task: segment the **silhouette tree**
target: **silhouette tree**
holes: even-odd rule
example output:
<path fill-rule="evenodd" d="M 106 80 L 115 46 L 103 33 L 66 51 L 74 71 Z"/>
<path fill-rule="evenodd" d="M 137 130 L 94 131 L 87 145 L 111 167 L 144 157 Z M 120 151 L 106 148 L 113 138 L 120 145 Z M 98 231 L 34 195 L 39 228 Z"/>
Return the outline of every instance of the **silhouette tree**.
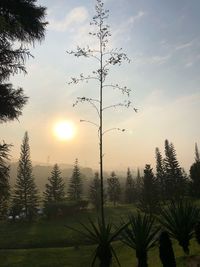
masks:
<path fill-rule="evenodd" d="M 82 185 L 82 180 L 79 166 L 78 165 L 78 159 L 76 159 L 75 162 L 73 172 L 70 181 L 68 190 L 68 194 L 70 199 L 76 201 L 80 200 L 83 192 Z"/>
<path fill-rule="evenodd" d="M 104 111 L 114 108 L 120 107 L 124 107 L 129 108 L 131 105 L 131 101 L 129 100 L 130 90 L 125 86 L 120 86 L 118 83 L 114 84 L 107 82 L 107 78 L 109 73 L 110 67 L 114 66 L 119 65 L 124 61 L 130 62 L 126 54 L 122 52 L 122 49 L 110 49 L 108 42 L 111 35 L 109 27 L 106 23 L 108 16 L 109 11 L 104 8 L 104 4 L 102 0 L 96 0 L 96 13 L 91 24 L 94 28 L 94 31 L 89 33 L 92 37 L 96 38 L 98 43 L 97 48 L 91 48 L 88 46 L 84 48 L 79 47 L 79 45 L 75 51 L 68 51 L 69 54 L 73 55 L 78 58 L 80 57 L 91 58 L 95 60 L 98 64 L 97 69 L 93 71 L 91 75 L 86 75 L 82 74 L 77 78 L 73 77 L 69 84 L 76 84 L 83 81 L 87 82 L 91 80 L 98 82 L 99 90 L 99 98 L 83 97 L 78 97 L 74 105 L 75 106 L 79 103 L 88 103 L 96 110 L 98 118 L 98 122 L 96 122 L 85 120 L 80 120 L 89 123 L 97 127 L 99 140 L 99 157 L 100 167 L 99 174 L 100 172 L 101 190 L 101 215 L 102 223 L 105 224 L 104 207 L 104 192 L 103 165 L 103 138 L 106 133 L 115 130 L 124 131 L 124 129 L 116 128 L 104 129 Z M 113 89 L 117 89 L 121 91 L 128 98 L 124 102 L 113 104 L 106 106 L 104 104 L 104 94 L 109 88 Z"/>
<path fill-rule="evenodd" d="M 141 193 L 138 206 L 141 210 L 148 213 L 152 213 L 157 211 L 158 209 L 159 202 L 158 191 L 158 184 L 156 179 L 153 173 L 151 166 L 148 164 L 146 164 L 144 171 L 144 176 L 142 180 L 143 180 L 142 186 Z"/>
<path fill-rule="evenodd" d="M 120 200 L 121 189 L 119 180 L 114 171 L 112 172 L 111 173 L 110 178 L 107 179 L 108 186 L 107 190 L 108 196 L 110 201 L 112 201 L 114 206 L 116 205 L 116 202 Z"/>
<path fill-rule="evenodd" d="M 36 215 L 38 204 L 38 193 L 32 172 L 32 165 L 30 157 L 30 150 L 28 133 L 26 131 L 22 142 L 21 149 L 20 157 L 18 166 L 16 184 L 15 184 L 13 200 L 13 206 L 17 206 L 21 208 L 19 209 L 24 212 L 25 216 L 26 219 L 30 219 L 30 220 Z"/>
<path fill-rule="evenodd" d="M 64 200 L 65 193 L 64 191 L 65 185 L 61 176 L 61 172 L 58 165 L 56 163 L 53 167 L 51 174 L 51 177 L 48 178 L 48 184 L 45 185 L 44 199 L 45 203 L 54 202 L 58 202 Z"/>
<path fill-rule="evenodd" d="M 7 121 L 17 119 L 20 114 L 21 116 L 21 111 L 24 105 L 27 101 L 27 97 L 25 97 L 21 88 L 14 90 L 11 84 L 6 84 L 5 81 L 9 79 L 10 75 L 18 73 L 20 71 L 27 73 L 24 65 L 26 58 L 31 55 L 27 48 L 27 44 L 32 44 L 36 41 L 41 41 L 44 37 L 46 22 L 44 21 L 46 9 L 44 7 L 36 5 L 35 0 L 24 0 L 12 1 L 2 0 L 0 3 L 0 121 Z"/>
<path fill-rule="evenodd" d="M 168 140 L 165 140 L 165 157 L 164 162 L 166 177 L 166 190 L 168 199 L 172 199 L 172 198 L 176 199 L 184 196 L 185 192 L 185 188 L 186 182 L 183 175 L 182 170 L 177 159 L 176 152 L 172 143 L 171 142 L 170 144 Z"/>
<path fill-rule="evenodd" d="M 142 176 L 141 178 L 139 167 L 137 170 L 137 175 L 135 181 L 135 185 L 136 197 L 137 203 L 140 198 L 142 189 L 143 180 L 142 182 Z"/>
<path fill-rule="evenodd" d="M 165 177 L 166 179 L 164 164 L 162 156 L 160 151 L 159 148 L 156 148 L 155 152 L 156 154 L 156 178 L 158 182 L 159 190 L 159 196 L 160 200 L 165 201 L 166 199 L 166 192 Z"/>
<path fill-rule="evenodd" d="M 135 197 L 135 183 L 131 173 L 130 168 L 128 168 L 127 173 L 127 175 L 125 187 L 125 199 L 126 203 L 133 203 L 135 199 L 136 195 Z"/>
<path fill-rule="evenodd" d="M 173 249 L 171 240 L 170 239 L 169 235 L 167 231 L 162 231 L 159 238 L 159 254 L 163 267 L 176 267 L 176 263 Z"/>
<path fill-rule="evenodd" d="M 9 195 L 10 197 L 10 193 L 9 174 L 9 170 L 10 168 L 8 164 L 9 156 L 9 145 L 8 145 L 4 143 L 2 144 L 0 144 L 0 218 L 5 218 L 3 217 L 7 214 Z"/>
<path fill-rule="evenodd" d="M 190 168 L 190 177 L 192 181 L 191 186 L 192 196 L 198 198 L 200 197 L 200 160 L 198 148 L 197 144 L 195 144 L 195 161 Z"/>
<path fill-rule="evenodd" d="M 97 211 L 99 211 L 100 205 L 100 196 L 101 198 L 100 191 L 100 180 L 98 172 L 97 173 L 96 171 L 95 176 L 91 183 L 89 190 L 89 198 L 92 204 L 93 204 Z"/>

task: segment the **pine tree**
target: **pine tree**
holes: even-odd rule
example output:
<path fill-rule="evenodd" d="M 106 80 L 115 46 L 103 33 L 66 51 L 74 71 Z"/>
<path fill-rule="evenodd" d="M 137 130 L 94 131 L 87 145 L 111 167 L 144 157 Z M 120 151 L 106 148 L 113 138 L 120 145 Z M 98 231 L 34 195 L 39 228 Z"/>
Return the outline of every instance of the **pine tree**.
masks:
<path fill-rule="evenodd" d="M 200 196 L 200 160 L 198 148 L 197 144 L 195 144 L 195 161 L 190 168 L 190 177 L 192 181 L 191 186 L 191 195 L 194 197 L 199 198 Z"/>
<path fill-rule="evenodd" d="M 35 0 L 21 0 L 13 1 L 1 0 L 0 3 L 0 121 L 7 121 L 17 119 L 20 114 L 21 116 L 21 110 L 27 101 L 27 97 L 23 95 L 23 91 L 21 88 L 17 89 L 13 89 L 12 84 L 5 83 L 5 81 L 9 80 L 10 76 L 21 71 L 26 73 L 25 65 L 25 61 L 27 57 L 31 56 L 29 51 L 27 48 L 27 44 L 32 44 L 36 41 L 40 41 L 44 38 L 45 28 L 47 23 L 44 21 L 46 10 L 44 7 L 36 5 Z"/>
<path fill-rule="evenodd" d="M 95 176 L 91 183 L 89 190 L 89 198 L 92 204 L 93 204 L 97 211 L 99 211 L 100 205 L 100 197 L 101 199 L 100 190 L 101 190 L 100 183 L 99 173 L 97 172 L 96 171 Z"/>
<path fill-rule="evenodd" d="M 141 195 L 142 185 L 142 181 L 143 183 L 142 178 L 142 176 L 141 178 L 139 167 L 137 170 L 137 175 L 135 181 L 135 188 L 136 196 L 136 200 L 139 201 Z"/>
<path fill-rule="evenodd" d="M 108 188 L 107 189 L 108 196 L 110 201 L 112 201 L 114 206 L 116 205 L 116 204 L 120 199 L 121 189 L 119 180 L 114 171 L 112 172 L 111 173 L 110 178 L 107 179 Z"/>
<path fill-rule="evenodd" d="M 125 199 L 126 203 L 133 203 L 135 199 L 135 185 L 134 180 L 131 173 L 130 168 L 128 168 L 127 173 L 127 175 L 125 187 Z"/>
<path fill-rule="evenodd" d="M 9 156 L 9 145 L 8 145 L 4 143 L 2 144 L 0 144 L 0 218 L 4 218 L 5 214 L 6 215 L 8 207 L 8 204 L 10 193 L 9 174 L 10 168 L 8 164 Z"/>
<path fill-rule="evenodd" d="M 163 202 L 166 198 L 166 190 L 165 177 L 166 179 L 164 164 L 162 156 L 160 151 L 159 148 L 156 148 L 155 152 L 156 156 L 156 177 L 158 182 L 159 190 L 159 197 Z"/>
<path fill-rule="evenodd" d="M 195 162 L 200 162 L 200 157 L 198 147 L 196 142 L 195 144 Z"/>
<path fill-rule="evenodd" d="M 45 186 L 46 189 L 44 193 L 45 201 L 45 203 L 53 202 L 57 202 L 65 200 L 64 199 L 65 193 L 64 191 L 65 185 L 61 176 L 61 172 L 58 165 L 56 163 L 53 167 L 51 174 L 51 177 L 48 178 L 48 182 Z"/>
<path fill-rule="evenodd" d="M 171 142 L 170 144 L 168 140 L 165 140 L 165 157 L 164 162 L 166 177 L 166 192 L 168 199 L 175 199 L 183 197 L 185 193 L 185 188 L 186 182 L 183 176 L 182 171 L 182 170 L 177 159 L 176 152 L 172 143 Z"/>
<path fill-rule="evenodd" d="M 26 131 L 25 133 L 21 147 L 21 151 L 20 156 L 17 173 L 17 177 L 16 184 L 14 190 L 13 202 L 13 206 L 18 206 L 23 213 L 24 211 L 25 217 L 26 219 L 30 219 L 30 220 L 36 215 L 38 204 L 38 193 L 32 172 L 32 165 L 30 157 L 30 150 L 28 133 Z"/>
<path fill-rule="evenodd" d="M 78 159 L 76 159 L 75 162 L 73 172 L 70 181 L 68 191 L 69 198 L 74 201 L 82 200 L 81 199 L 83 191 L 82 184 L 82 179 L 80 169 L 78 165 Z"/>
<path fill-rule="evenodd" d="M 152 213 L 157 211 L 158 209 L 159 202 L 158 201 L 158 186 L 157 181 L 154 175 L 150 164 L 146 164 L 144 171 L 144 176 L 142 180 L 143 180 L 142 186 L 141 193 L 138 206 L 141 210 L 148 213 Z"/>

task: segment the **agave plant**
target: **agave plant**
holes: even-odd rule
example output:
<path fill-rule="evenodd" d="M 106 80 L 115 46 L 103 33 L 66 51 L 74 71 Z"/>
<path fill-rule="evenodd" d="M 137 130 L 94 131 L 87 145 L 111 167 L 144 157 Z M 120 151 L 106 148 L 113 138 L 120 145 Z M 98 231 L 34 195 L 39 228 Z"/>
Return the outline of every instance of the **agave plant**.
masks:
<path fill-rule="evenodd" d="M 198 222 L 200 213 L 198 208 L 195 205 L 188 201 L 184 200 L 181 200 L 177 202 L 171 202 L 166 208 L 161 211 L 160 223 L 164 226 L 167 231 L 169 232 L 170 236 L 177 240 L 185 253 L 189 255 L 189 244 L 194 235 L 194 229 L 197 222 Z"/>
<path fill-rule="evenodd" d="M 79 233 L 93 243 L 97 245 L 97 246 L 94 252 L 94 256 L 91 265 L 92 267 L 95 265 L 97 258 L 99 261 L 99 267 L 109 267 L 111 266 L 113 255 L 120 267 L 120 263 L 112 245 L 112 241 L 114 241 L 121 232 L 128 225 L 126 224 L 119 226 L 121 227 L 116 227 L 114 224 L 110 223 L 102 223 L 102 219 L 98 219 L 98 223 L 96 224 L 90 219 L 89 218 L 89 222 L 87 225 L 82 223 L 79 224 L 82 226 L 83 230 L 79 230 L 71 227 L 67 227 Z"/>
<path fill-rule="evenodd" d="M 148 262 L 147 264 L 148 256 L 148 250 L 155 246 L 157 239 L 159 228 L 158 227 L 154 227 L 154 219 L 153 217 L 146 214 L 142 216 L 139 212 L 135 215 L 130 215 L 129 218 L 129 224 L 123 231 L 121 235 L 122 237 L 122 241 L 127 245 L 136 251 L 136 256 L 138 260 L 138 267 L 148 267 Z"/>

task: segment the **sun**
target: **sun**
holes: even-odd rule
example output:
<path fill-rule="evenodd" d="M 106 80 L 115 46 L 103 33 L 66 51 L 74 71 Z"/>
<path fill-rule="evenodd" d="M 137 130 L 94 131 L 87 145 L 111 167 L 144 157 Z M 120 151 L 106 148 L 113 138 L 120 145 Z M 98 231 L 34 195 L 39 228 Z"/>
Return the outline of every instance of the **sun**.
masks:
<path fill-rule="evenodd" d="M 57 138 L 63 141 L 72 139 L 74 137 L 75 133 L 75 131 L 73 123 L 72 123 L 68 121 L 59 121 L 61 122 L 57 122 L 54 127 L 54 133 Z"/>

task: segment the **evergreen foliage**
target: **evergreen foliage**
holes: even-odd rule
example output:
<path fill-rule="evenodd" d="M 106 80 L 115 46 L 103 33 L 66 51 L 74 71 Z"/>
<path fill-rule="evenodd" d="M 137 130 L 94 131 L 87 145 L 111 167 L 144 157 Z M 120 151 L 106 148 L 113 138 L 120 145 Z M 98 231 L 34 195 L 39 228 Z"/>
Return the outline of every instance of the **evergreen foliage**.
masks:
<path fill-rule="evenodd" d="M 195 144 L 195 162 L 200 162 L 200 157 L 198 147 L 196 142 Z"/>
<path fill-rule="evenodd" d="M 4 143 L 2 144 L 0 144 L 0 219 L 5 217 L 8 208 L 8 204 L 10 193 L 9 174 L 10 168 L 8 164 L 9 156 L 9 145 L 8 145 Z"/>
<path fill-rule="evenodd" d="M 165 171 L 163 159 L 160 151 L 159 148 L 156 148 L 155 152 L 156 156 L 156 178 L 158 183 L 159 189 L 159 196 L 160 200 L 165 201 L 166 197 L 166 190 Z"/>
<path fill-rule="evenodd" d="M 159 198 L 158 195 L 158 186 L 157 181 L 153 173 L 151 166 L 148 164 L 146 164 L 144 171 L 144 176 L 142 180 L 143 180 L 142 186 L 141 193 L 138 206 L 141 210 L 148 213 L 152 213 L 157 211 L 158 209 L 159 201 L 158 203 Z"/>
<path fill-rule="evenodd" d="M 80 169 L 78 165 L 78 159 L 76 159 L 75 162 L 73 171 L 69 184 L 68 193 L 70 200 L 77 201 L 81 199 L 83 191 L 82 186 L 82 179 Z"/>
<path fill-rule="evenodd" d="M 25 97 L 21 88 L 14 90 L 11 84 L 6 84 L 5 81 L 9 79 L 11 75 L 15 74 L 21 71 L 27 73 L 24 65 L 26 58 L 30 56 L 30 52 L 25 46 L 36 41 L 41 41 L 44 37 L 46 22 L 44 22 L 45 16 L 45 7 L 37 6 L 34 0 L 21 0 L 13 1 L 1 0 L 0 3 L 0 122 L 16 119 L 21 115 L 22 108 L 27 101 L 27 97 Z M 18 44 L 19 48 L 16 48 Z"/>
<path fill-rule="evenodd" d="M 20 156 L 18 167 L 16 183 L 14 190 L 13 203 L 13 207 L 20 207 L 20 211 L 24 213 L 25 218 L 30 220 L 36 215 L 38 204 L 38 193 L 32 172 L 32 165 L 30 157 L 30 153 L 29 140 L 28 134 L 26 131 L 25 133 L 21 147 L 21 151 Z"/>
<path fill-rule="evenodd" d="M 137 203 L 140 199 L 142 189 L 143 181 L 142 176 L 141 178 L 139 167 L 137 170 L 137 175 L 135 181 L 135 189 Z"/>
<path fill-rule="evenodd" d="M 171 240 L 170 239 L 168 232 L 164 231 L 162 232 L 161 233 L 159 239 L 159 253 L 160 259 L 162 263 L 163 267 L 176 267 L 176 263 L 173 249 Z"/>
<path fill-rule="evenodd" d="M 133 203 L 136 197 L 135 194 L 135 183 L 131 173 L 130 168 L 128 168 L 127 173 L 125 188 L 125 199 L 126 203 Z"/>
<path fill-rule="evenodd" d="M 191 187 L 191 195 L 194 197 L 199 198 L 200 196 L 200 164 L 199 153 L 198 148 L 196 143 L 195 145 L 195 161 L 190 168 Z"/>
<path fill-rule="evenodd" d="M 61 172 L 58 165 L 56 163 L 53 167 L 51 174 L 51 177 L 48 178 L 48 184 L 45 185 L 46 191 L 45 189 L 44 195 L 45 199 L 45 203 L 53 202 L 57 202 L 65 200 L 64 199 L 65 194 L 64 187 L 65 189 L 65 185 L 61 176 Z"/>
<path fill-rule="evenodd" d="M 183 175 L 182 170 L 177 159 L 176 152 L 172 143 L 171 142 L 170 144 L 168 140 L 165 140 L 165 157 L 164 162 L 166 178 L 166 190 L 167 198 L 170 199 L 177 199 L 183 197 L 185 193 L 185 188 L 186 182 Z"/>
<path fill-rule="evenodd" d="M 95 176 L 91 183 L 89 190 L 89 198 L 92 204 L 93 204 L 97 211 L 99 211 L 100 207 L 100 196 L 101 198 L 100 192 L 101 188 L 100 190 L 100 182 L 99 173 L 97 172 L 96 171 Z"/>
<path fill-rule="evenodd" d="M 110 178 L 107 179 L 108 188 L 107 189 L 108 197 L 111 202 L 113 202 L 114 207 L 116 204 L 120 199 L 121 189 L 119 180 L 114 171 L 112 172 L 111 173 Z"/>

